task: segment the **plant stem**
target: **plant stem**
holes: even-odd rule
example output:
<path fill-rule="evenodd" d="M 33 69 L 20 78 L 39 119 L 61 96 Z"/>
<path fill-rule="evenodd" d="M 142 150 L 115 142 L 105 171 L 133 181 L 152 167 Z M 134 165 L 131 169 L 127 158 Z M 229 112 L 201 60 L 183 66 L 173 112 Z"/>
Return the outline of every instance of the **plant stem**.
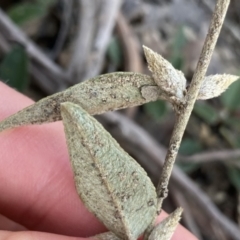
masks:
<path fill-rule="evenodd" d="M 158 210 L 161 210 L 163 200 L 167 197 L 168 190 L 167 188 L 174 163 L 177 155 L 184 132 L 189 119 L 200 88 L 202 83 L 211 59 L 212 55 L 214 49 L 221 30 L 230 0 L 218 0 L 216 4 L 215 10 L 213 14 L 212 19 L 208 33 L 199 59 L 198 64 L 196 69 L 186 97 L 186 103 L 178 115 L 173 131 L 170 142 L 169 147 L 165 161 L 163 167 L 162 172 L 157 189 L 158 198 Z"/>
<path fill-rule="evenodd" d="M 193 78 L 186 96 L 186 104 L 181 108 L 176 120 L 176 121 L 171 138 L 166 158 L 163 167 L 162 172 L 157 189 L 158 198 L 158 211 L 162 210 L 161 209 L 163 200 L 167 197 L 168 191 L 167 187 L 174 163 L 179 149 L 182 138 L 190 116 L 193 109 L 194 104 L 197 98 L 199 90 L 201 86 L 208 67 L 221 29 L 223 24 L 224 19 L 227 11 L 230 0 L 218 0 L 214 11 L 206 39 L 205 40 L 204 44 Z"/>
<path fill-rule="evenodd" d="M 163 200 L 167 197 L 168 193 L 168 185 L 171 174 L 184 132 L 192 111 L 193 107 L 198 95 L 199 90 L 203 81 L 212 56 L 212 54 L 219 36 L 230 1 L 231 0 L 218 0 L 214 11 L 208 32 L 195 72 L 191 83 L 189 89 L 185 98 L 186 104 L 179 109 L 179 113 L 177 115 L 176 123 L 175 123 L 168 150 L 159 181 L 157 189 L 158 203 L 158 213 L 159 215 L 162 207 Z M 150 227 L 146 230 L 145 239 L 153 227 L 154 226 L 148 226 Z"/>

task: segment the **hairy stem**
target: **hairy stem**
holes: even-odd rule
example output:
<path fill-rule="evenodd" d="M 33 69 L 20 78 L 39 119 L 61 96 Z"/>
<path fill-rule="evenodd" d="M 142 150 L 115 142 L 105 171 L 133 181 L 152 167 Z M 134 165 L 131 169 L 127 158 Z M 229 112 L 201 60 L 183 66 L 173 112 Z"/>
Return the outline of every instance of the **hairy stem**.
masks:
<path fill-rule="evenodd" d="M 211 59 L 212 54 L 219 36 L 230 1 L 231 0 L 218 0 L 213 14 L 208 33 L 199 59 L 198 64 L 188 91 L 186 97 L 186 104 L 179 109 L 176 122 L 174 127 L 169 146 L 168 150 L 159 181 L 157 189 L 158 203 L 158 213 L 159 215 L 162 207 L 163 200 L 167 197 L 168 193 L 168 185 L 171 174 L 184 132 L 189 119 L 201 85 L 202 83 Z M 153 226 L 153 225 L 146 230 L 145 239 L 146 239 Z"/>
<path fill-rule="evenodd" d="M 204 45 L 202 51 L 201 55 L 186 97 L 186 102 L 185 106 L 181 109 L 176 121 L 171 138 L 169 147 L 165 161 L 157 189 L 159 199 L 158 204 L 158 210 L 160 211 L 162 204 L 163 200 L 167 197 L 167 188 L 169 180 L 172 170 L 184 132 L 190 116 L 193 109 L 194 104 L 198 95 L 199 90 L 202 83 L 211 59 L 212 54 L 216 44 L 221 28 L 223 24 L 224 20 L 230 0 L 218 0 L 215 9 L 210 26 Z"/>

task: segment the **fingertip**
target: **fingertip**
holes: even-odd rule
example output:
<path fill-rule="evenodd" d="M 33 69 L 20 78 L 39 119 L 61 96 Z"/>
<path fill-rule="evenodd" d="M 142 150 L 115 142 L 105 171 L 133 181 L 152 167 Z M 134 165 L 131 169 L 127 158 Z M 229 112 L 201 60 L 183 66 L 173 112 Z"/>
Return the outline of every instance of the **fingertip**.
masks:
<path fill-rule="evenodd" d="M 28 231 L 14 232 L 4 231 L 0 231 L 0 240 L 84 240 L 88 239 L 89 240 L 90 238 L 73 237 L 60 235 L 49 233 L 40 232 Z M 93 240 L 93 237 L 92 239 Z"/>
<path fill-rule="evenodd" d="M 0 80 L 0 107 L 1 105 L 0 114 L 0 119 L 3 119 L 7 117 L 12 114 L 13 114 L 22 109 L 22 108 L 32 104 L 33 102 L 32 100 L 18 92 L 12 88 L 11 88 L 2 82 Z"/>
<path fill-rule="evenodd" d="M 32 126 L 20 127 L 0 134 L 0 193 L 0 212 L 11 219 L 24 225 L 29 229 L 43 231 L 47 231 L 62 234 L 71 234 L 77 236 L 87 236 L 101 231 L 105 229 L 93 215 L 88 212 L 79 198 L 75 189 L 71 167 L 69 160 L 62 123 L 51 123 L 40 126 Z M 29 105 L 34 102 L 1 82 L 0 83 L 0 119 L 3 119 Z"/>

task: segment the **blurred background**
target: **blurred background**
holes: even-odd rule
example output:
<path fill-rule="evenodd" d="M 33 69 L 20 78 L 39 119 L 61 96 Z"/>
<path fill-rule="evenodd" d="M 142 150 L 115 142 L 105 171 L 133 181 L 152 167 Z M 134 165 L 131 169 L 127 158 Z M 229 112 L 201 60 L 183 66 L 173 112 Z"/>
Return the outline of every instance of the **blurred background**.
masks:
<path fill-rule="evenodd" d="M 142 44 L 161 54 L 172 63 L 174 67 L 184 72 L 187 80 L 191 81 L 206 35 L 214 6 L 216 1 L 210 0 L 74 0 L 0 0 L 0 79 L 7 84 L 33 99 L 37 101 L 42 98 L 98 75 L 118 71 L 129 71 L 149 74 L 143 53 Z M 181 145 L 180 152 L 171 179 L 169 196 L 164 203 L 164 209 L 169 212 L 181 205 L 184 209 L 182 224 L 202 240 L 240 239 L 240 161 L 240 81 L 236 81 L 221 97 L 206 101 L 197 101 Z M 163 101 L 158 101 L 141 106 L 101 115 L 96 117 L 117 140 L 123 148 L 139 162 L 146 170 L 154 183 L 157 184 L 175 120 L 174 112 L 169 104 Z M 240 1 L 232 0 L 221 34 L 207 74 L 226 73 L 240 75 Z"/>

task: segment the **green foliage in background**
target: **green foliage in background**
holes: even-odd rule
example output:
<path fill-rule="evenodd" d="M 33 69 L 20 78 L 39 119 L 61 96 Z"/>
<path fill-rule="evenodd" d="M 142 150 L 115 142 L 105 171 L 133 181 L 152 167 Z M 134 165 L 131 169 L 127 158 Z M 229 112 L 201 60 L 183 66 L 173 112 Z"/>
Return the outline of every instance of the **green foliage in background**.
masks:
<path fill-rule="evenodd" d="M 121 64 L 123 59 L 122 50 L 121 48 L 119 39 L 115 36 L 112 37 L 107 49 L 107 55 L 112 65 L 113 64 L 117 69 Z"/>
<path fill-rule="evenodd" d="M 238 80 L 231 85 L 227 91 L 220 96 L 220 99 L 223 105 L 229 110 L 239 110 L 240 108 L 240 81 Z"/>
<path fill-rule="evenodd" d="M 175 36 L 172 47 L 172 51 L 171 56 L 169 60 L 176 69 L 181 70 L 183 69 L 184 64 L 183 49 L 186 44 L 186 38 L 184 33 L 184 29 L 183 26 L 179 28 Z"/>
<path fill-rule="evenodd" d="M 55 0 L 36 0 L 33 2 L 25 2 L 16 4 L 11 7 L 7 12 L 9 16 L 16 24 L 21 25 L 31 20 L 43 17 L 47 14 L 49 7 L 55 3 L 57 1 Z"/>
<path fill-rule="evenodd" d="M 179 153 L 185 156 L 194 154 L 202 151 L 203 149 L 203 148 L 199 141 L 195 139 L 189 138 L 185 138 L 184 140 L 183 138 L 179 151 Z M 199 164 L 193 163 L 180 163 L 176 162 L 179 167 L 185 172 L 189 174 L 198 169 L 199 168 Z"/>
<path fill-rule="evenodd" d="M 0 79 L 7 83 L 10 86 L 16 89 L 21 92 L 25 90 L 28 84 L 29 75 L 28 72 L 28 57 L 26 52 L 23 46 L 17 45 L 16 46 L 12 48 L 12 49 L 5 57 L 0 64 Z"/>
<path fill-rule="evenodd" d="M 231 182 L 239 193 L 240 191 L 240 169 L 236 167 L 231 166 L 229 167 L 228 168 L 228 175 Z"/>
<path fill-rule="evenodd" d="M 219 120 L 219 116 L 218 111 L 207 102 L 206 101 L 202 101 L 200 102 L 196 102 L 193 112 L 204 121 L 208 124 L 211 125 L 212 125 L 218 121 Z"/>
<path fill-rule="evenodd" d="M 158 101 L 148 103 L 143 106 L 145 112 L 156 121 L 161 121 L 166 115 L 168 111 L 165 101 L 158 100 Z"/>
<path fill-rule="evenodd" d="M 191 155 L 195 153 L 200 152 L 202 150 L 202 146 L 199 142 L 199 141 L 191 139 L 192 138 L 186 138 L 182 141 L 179 151 L 179 153 L 185 155 Z"/>

